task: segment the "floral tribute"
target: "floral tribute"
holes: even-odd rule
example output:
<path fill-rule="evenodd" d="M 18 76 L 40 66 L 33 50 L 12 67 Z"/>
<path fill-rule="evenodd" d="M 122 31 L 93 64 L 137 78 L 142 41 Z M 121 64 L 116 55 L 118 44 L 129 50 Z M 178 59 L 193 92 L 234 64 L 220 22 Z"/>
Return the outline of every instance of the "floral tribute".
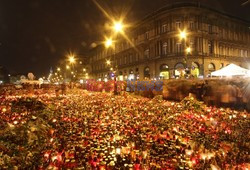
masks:
<path fill-rule="evenodd" d="M 116 97 L 110 93 L 90 92 L 82 90 L 72 90 L 66 95 L 57 97 L 53 94 L 42 94 L 29 96 L 12 94 L 0 97 L 0 169 L 116 169 L 210 169 L 247 169 L 250 165 L 249 153 L 250 147 L 250 118 L 247 112 L 221 108 L 209 107 L 192 98 L 185 98 L 181 103 L 165 101 L 160 97 L 150 99 L 124 94 Z"/>

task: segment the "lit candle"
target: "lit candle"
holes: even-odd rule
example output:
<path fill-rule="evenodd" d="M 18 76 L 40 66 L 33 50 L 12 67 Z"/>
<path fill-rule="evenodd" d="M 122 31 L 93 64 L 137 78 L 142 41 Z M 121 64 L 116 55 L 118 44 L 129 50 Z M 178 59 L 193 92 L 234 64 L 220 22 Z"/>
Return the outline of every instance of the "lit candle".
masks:
<path fill-rule="evenodd" d="M 121 154 L 121 149 L 120 148 L 116 148 L 116 154 L 119 155 Z"/>

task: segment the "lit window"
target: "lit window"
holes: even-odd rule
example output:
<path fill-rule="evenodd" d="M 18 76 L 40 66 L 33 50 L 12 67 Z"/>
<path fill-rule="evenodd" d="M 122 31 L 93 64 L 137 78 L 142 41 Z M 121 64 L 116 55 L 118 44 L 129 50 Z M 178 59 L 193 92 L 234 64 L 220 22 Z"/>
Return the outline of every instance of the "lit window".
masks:
<path fill-rule="evenodd" d="M 244 50 L 240 50 L 240 56 L 243 57 L 244 57 Z"/>
<path fill-rule="evenodd" d="M 144 56 L 145 58 L 149 58 L 149 49 L 146 49 L 144 52 Z"/>
<path fill-rule="evenodd" d="M 163 49 L 162 47 L 163 51 L 163 55 L 166 55 L 167 54 L 167 50 L 168 44 L 165 42 L 163 45 Z"/>
<path fill-rule="evenodd" d="M 215 65 L 212 63 L 211 62 L 208 66 L 208 70 L 211 71 L 215 71 Z"/>
<path fill-rule="evenodd" d="M 169 25 L 166 24 L 162 25 L 162 33 L 163 33 L 167 32 L 168 28 L 168 26 Z"/>

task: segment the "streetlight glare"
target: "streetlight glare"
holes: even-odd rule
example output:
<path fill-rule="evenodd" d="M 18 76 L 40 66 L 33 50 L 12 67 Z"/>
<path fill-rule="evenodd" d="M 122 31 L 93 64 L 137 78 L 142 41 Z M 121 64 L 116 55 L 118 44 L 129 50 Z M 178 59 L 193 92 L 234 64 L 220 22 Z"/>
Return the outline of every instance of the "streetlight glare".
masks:
<path fill-rule="evenodd" d="M 191 53 L 192 50 L 191 47 L 187 47 L 186 51 L 187 53 Z"/>
<path fill-rule="evenodd" d="M 186 39 L 187 35 L 186 31 L 184 30 L 185 31 L 180 31 L 180 34 L 179 35 L 181 39 Z"/>
<path fill-rule="evenodd" d="M 110 59 L 109 61 L 108 59 L 106 62 L 107 65 L 110 65 L 111 63 Z"/>
<path fill-rule="evenodd" d="M 66 64 L 66 69 L 70 69 L 71 68 L 67 65 Z"/>
<path fill-rule="evenodd" d="M 69 62 L 73 64 L 74 62 L 75 64 L 75 60 L 74 56 L 70 56 L 69 58 Z"/>
<path fill-rule="evenodd" d="M 115 22 L 114 25 L 114 30 L 117 32 L 122 32 L 123 30 L 123 24 L 120 22 Z"/>
<path fill-rule="evenodd" d="M 58 72 L 62 70 L 58 67 L 57 70 Z"/>
<path fill-rule="evenodd" d="M 112 46 L 113 42 L 114 41 L 110 38 L 106 40 L 105 45 L 107 48 L 111 46 Z"/>

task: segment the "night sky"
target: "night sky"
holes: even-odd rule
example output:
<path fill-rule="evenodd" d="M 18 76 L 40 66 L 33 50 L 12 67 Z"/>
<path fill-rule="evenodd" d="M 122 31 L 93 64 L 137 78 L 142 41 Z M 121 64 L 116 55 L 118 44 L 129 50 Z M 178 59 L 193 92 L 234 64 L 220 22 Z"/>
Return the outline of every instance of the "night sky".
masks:
<path fill-rule="evenodd" d="M 59 61 L 65 59 L 65 57 L 70 51 L 83 55 L 89 50 L 92 43 L 97 43 L 103 40 L 103 36 L 105 25 L 109 21 L 100 10 L 96 7 L 92 0 L 0 0 L 0 65 L 5 66 L 11 73 L 20 73 L 33 72 L 36 77 L 47 75 L 49 71 L 50 67 L 55 67 Z M 126 21 L 130 23 L 135 23 L 149 13 L 169 3 L 178 2 L 178 0 L 97 0 L 105 10 L 118 17 L 121 13 L 127 13 Z M 223 11 L 250 21 L 250 3 L 244 7 L 240 5 L 247 0 L 200 0 L 201 3 L 206 4 Z M 193 0 L 187 0 L 189 2 Z"/>

